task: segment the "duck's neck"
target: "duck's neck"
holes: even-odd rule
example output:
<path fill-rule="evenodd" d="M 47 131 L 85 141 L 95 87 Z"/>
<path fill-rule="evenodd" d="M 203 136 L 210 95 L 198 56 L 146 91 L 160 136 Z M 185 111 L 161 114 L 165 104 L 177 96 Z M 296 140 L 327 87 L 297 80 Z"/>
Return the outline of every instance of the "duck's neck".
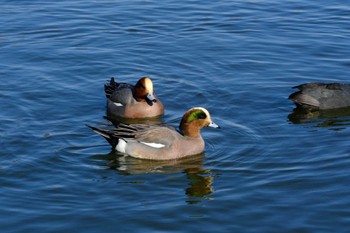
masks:
<path fill-rule="evenodd" d="M 134 99 L 138 102 L 146 102 L 146 100 L 140 96 L 140 95 L 137 90 L 134 89 L 133 91 L 133 95 Z"/>
<path fill-rule="evenodd" d="M 197 125 L 185 123 L 182 122 L 179 127 L 184 136 L 194 137 L 198 138 L 201 137 L 200 133 L 200 129 Z"/>

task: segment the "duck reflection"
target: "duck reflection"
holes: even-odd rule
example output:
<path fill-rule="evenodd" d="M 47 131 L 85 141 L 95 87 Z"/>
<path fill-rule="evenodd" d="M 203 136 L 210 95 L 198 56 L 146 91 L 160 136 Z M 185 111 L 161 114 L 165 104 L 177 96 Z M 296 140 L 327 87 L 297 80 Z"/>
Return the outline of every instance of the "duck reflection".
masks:
<path fill-rule="evenodd" d="M 188 183 L 189 186 L 185 188 L 185 192 L 188 197 L 190 197 L 189 204 L 194 204 L 199 202 L 208 195 L 213 193 L 213 189 L 212 187 L 214 176 L 210 170 L 203 168 L 204 154 L 201 154 L 177 160 L 161 161 L 146 160 L 138 159 L 128 156 L 118 156 L 116 157 L 114 153 L 112 153 L 107 157 L 111 158 L 114 154 L 114 158 L 110 159 L 109 166 L 112 169 L 118 170 L 120 172 L 125 175 L 145 174 L 154 173 L 172 174 L 173 173 L 184 173 L 189 182 Z"/>
<path fill-rule="evenodd" d="M 110 114 L 108 114 L 103 117 L 103 118 L 109 122 L 109 125 L 118 125 L 119 123 L 132 124 L 161 124 L 163 123 L 161 117 L 148 118 L 134 119 L 123 118 Z"/>
<path fill-rule="evenodd" d="M 323 110 L 312 110 L 299 107 L 296 107 L 291 114 L 288 115 L 289 121 L 295 124 L 316 123 L 316 127 L 334 127 L 334 129 L 340 130 L 350 126 L 350 107 L 344 108 L 333 109 Z"/>
<path fill-rule="evenodd" d="M 190 204 L 195 204 L 201 201 L 202 200 L 197 198 L 204 198 L 209 195 L 213 193 L 213 187 L 212 189 L 213 181 L 213 175 L 211 171 L 210 170 L 206 170 L 199 168 L 194 168 L 190 169 L 186 169 L 185 172 L 189 181 L 189 186 L 186 190 L 186 193 L 191 199 L 187 201 Z"/>

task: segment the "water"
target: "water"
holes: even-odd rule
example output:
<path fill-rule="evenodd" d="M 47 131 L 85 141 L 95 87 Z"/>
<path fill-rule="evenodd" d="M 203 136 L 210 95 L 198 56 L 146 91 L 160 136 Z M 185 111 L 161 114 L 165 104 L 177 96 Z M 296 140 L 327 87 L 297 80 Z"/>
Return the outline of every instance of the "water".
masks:
<path fill-rule="evenodd" d="M 350 7 L 343 1 L 248 1 L 152 1 L 64 1 L 3 1 L 0 13 L 1 26 L 0 33 L 0 139 L 1 145 L 0 178 L 1 194 L 0 227 L 2 232 L 271 232 L 349 232 L 350 226 L 349 150 L 350 120 L 349 114 L 321 114 L 307 118 L 291 117 L 294 106 L 287 98 L 295 85 L 310 81 L 347 82 L 350 68 Z M 155 162 L 122 157 L 113 154 L 108 144 L 84 125 L 102 122 L 105 111 L 104 83 L 112 76 L 121 81 L 134 82 L 146 74 L 153 79 L 157 94 L 163 101 L 166 111 L 163 121 L 176 127 L 186 109 L 195 106 L 205 106 L 221 129 L 203 129 L 202 134 L 206 141 L 205 154 L 179 161 Z"/>

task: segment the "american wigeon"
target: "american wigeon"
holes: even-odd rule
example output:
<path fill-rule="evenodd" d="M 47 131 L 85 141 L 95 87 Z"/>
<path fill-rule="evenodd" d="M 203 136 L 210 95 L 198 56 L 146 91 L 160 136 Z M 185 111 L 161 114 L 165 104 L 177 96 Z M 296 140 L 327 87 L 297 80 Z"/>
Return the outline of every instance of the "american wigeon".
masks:
<path fill-rule="evenodd" d="M 121 123 L 113 130 L 104 130 L 89 126 L 93 130 L 104 137 L 112 146 L 117 151 L 136 158 L 156 160 L 167 160 L 176 159 L 188 156 L 203 153 L 205 144 L 200 134 L 201 128 L 209 126 L 210 127 L 218 128 L 218 125 L 212 122 L 209 112 L 205 109 L 201 107 L 195 107 L 187 111 L 183 116 L 178 131 L 172 127 L 164 125 L 132 124 L 132 125 Z"/>
<path fill-rule="evenodd" d="M 300 90 L 299 91 L 291 94 L 288 99 L 292 100 L 297 106 L 304 108 L 316 110 L 334 109 L 337 108 L 350 107 L 350 84 L 330 83 L 324 83 L 315 82 L 311 83 L 304 84 L 294 87 Z"/>
<path fill-rule="evenodd" d="M 115 82 L 114 78 L 111 78 L 110 82 L 104 85 L 104 87 L 107 99 L 107 114 L 113 116 L 132 119 L 149 118 L 158 117 L 164 114 L 164 107 L 162 103 L 156 96 L 153 89 L 153 84 L 150 78 L 146 77 L 142 77 L 135 85 L 124 83 L 119 83 Z"/>

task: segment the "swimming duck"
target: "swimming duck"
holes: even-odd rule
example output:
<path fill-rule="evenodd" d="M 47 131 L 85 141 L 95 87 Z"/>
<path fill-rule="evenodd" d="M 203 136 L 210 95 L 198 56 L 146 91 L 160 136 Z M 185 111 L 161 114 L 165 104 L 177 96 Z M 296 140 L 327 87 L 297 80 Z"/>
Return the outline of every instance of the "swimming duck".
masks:
<path fill-rule="evenodd" d="M 149 118 L 158 117 L 164 114 L 164 107 L 162 103 L 156 96 L 153 89 L 153 84 L 150 78 L 146 77 L 142 77 L 135 85 L 124 83 L 116 83 L 113 77 L 104 87 L 107 99 L 107 114 L 118 117 L 134 119 L 145 118 Z"/>
<path fill-rule="evenodd" d="M 201 154 L 204 150 L 205 144 L 200 134 L 200 130 L 204 127 L 211 127 L 218 128 L 219 126 L 212 122 L 209 112 L 205 108 L 199 107 L 195 107 L 188 110 L 183 116 L 179 127 L 179 131 L 170 126 L 164 125 L 132 124 L 132 125 L 121 123 L 114 129 L 110 130 L 104 130 L 89 126 L 93 130 L 104 137 L 112 146 L 117 151 L 128 155 L 137 158 L 155 160 L 167 160 L 176 159 L 192 155 Z"/>
<path fill-rule="evenodd" d="M 304 108 L 315 110 L 335 109 L 336 108 L 350 107 L 350 84 L 330 83 L 324 83 L 315 82 L 311 83 L 303 84 L 295 87 L 300 90 L 292 94 L 288 97 L 298 106 Z"/>

